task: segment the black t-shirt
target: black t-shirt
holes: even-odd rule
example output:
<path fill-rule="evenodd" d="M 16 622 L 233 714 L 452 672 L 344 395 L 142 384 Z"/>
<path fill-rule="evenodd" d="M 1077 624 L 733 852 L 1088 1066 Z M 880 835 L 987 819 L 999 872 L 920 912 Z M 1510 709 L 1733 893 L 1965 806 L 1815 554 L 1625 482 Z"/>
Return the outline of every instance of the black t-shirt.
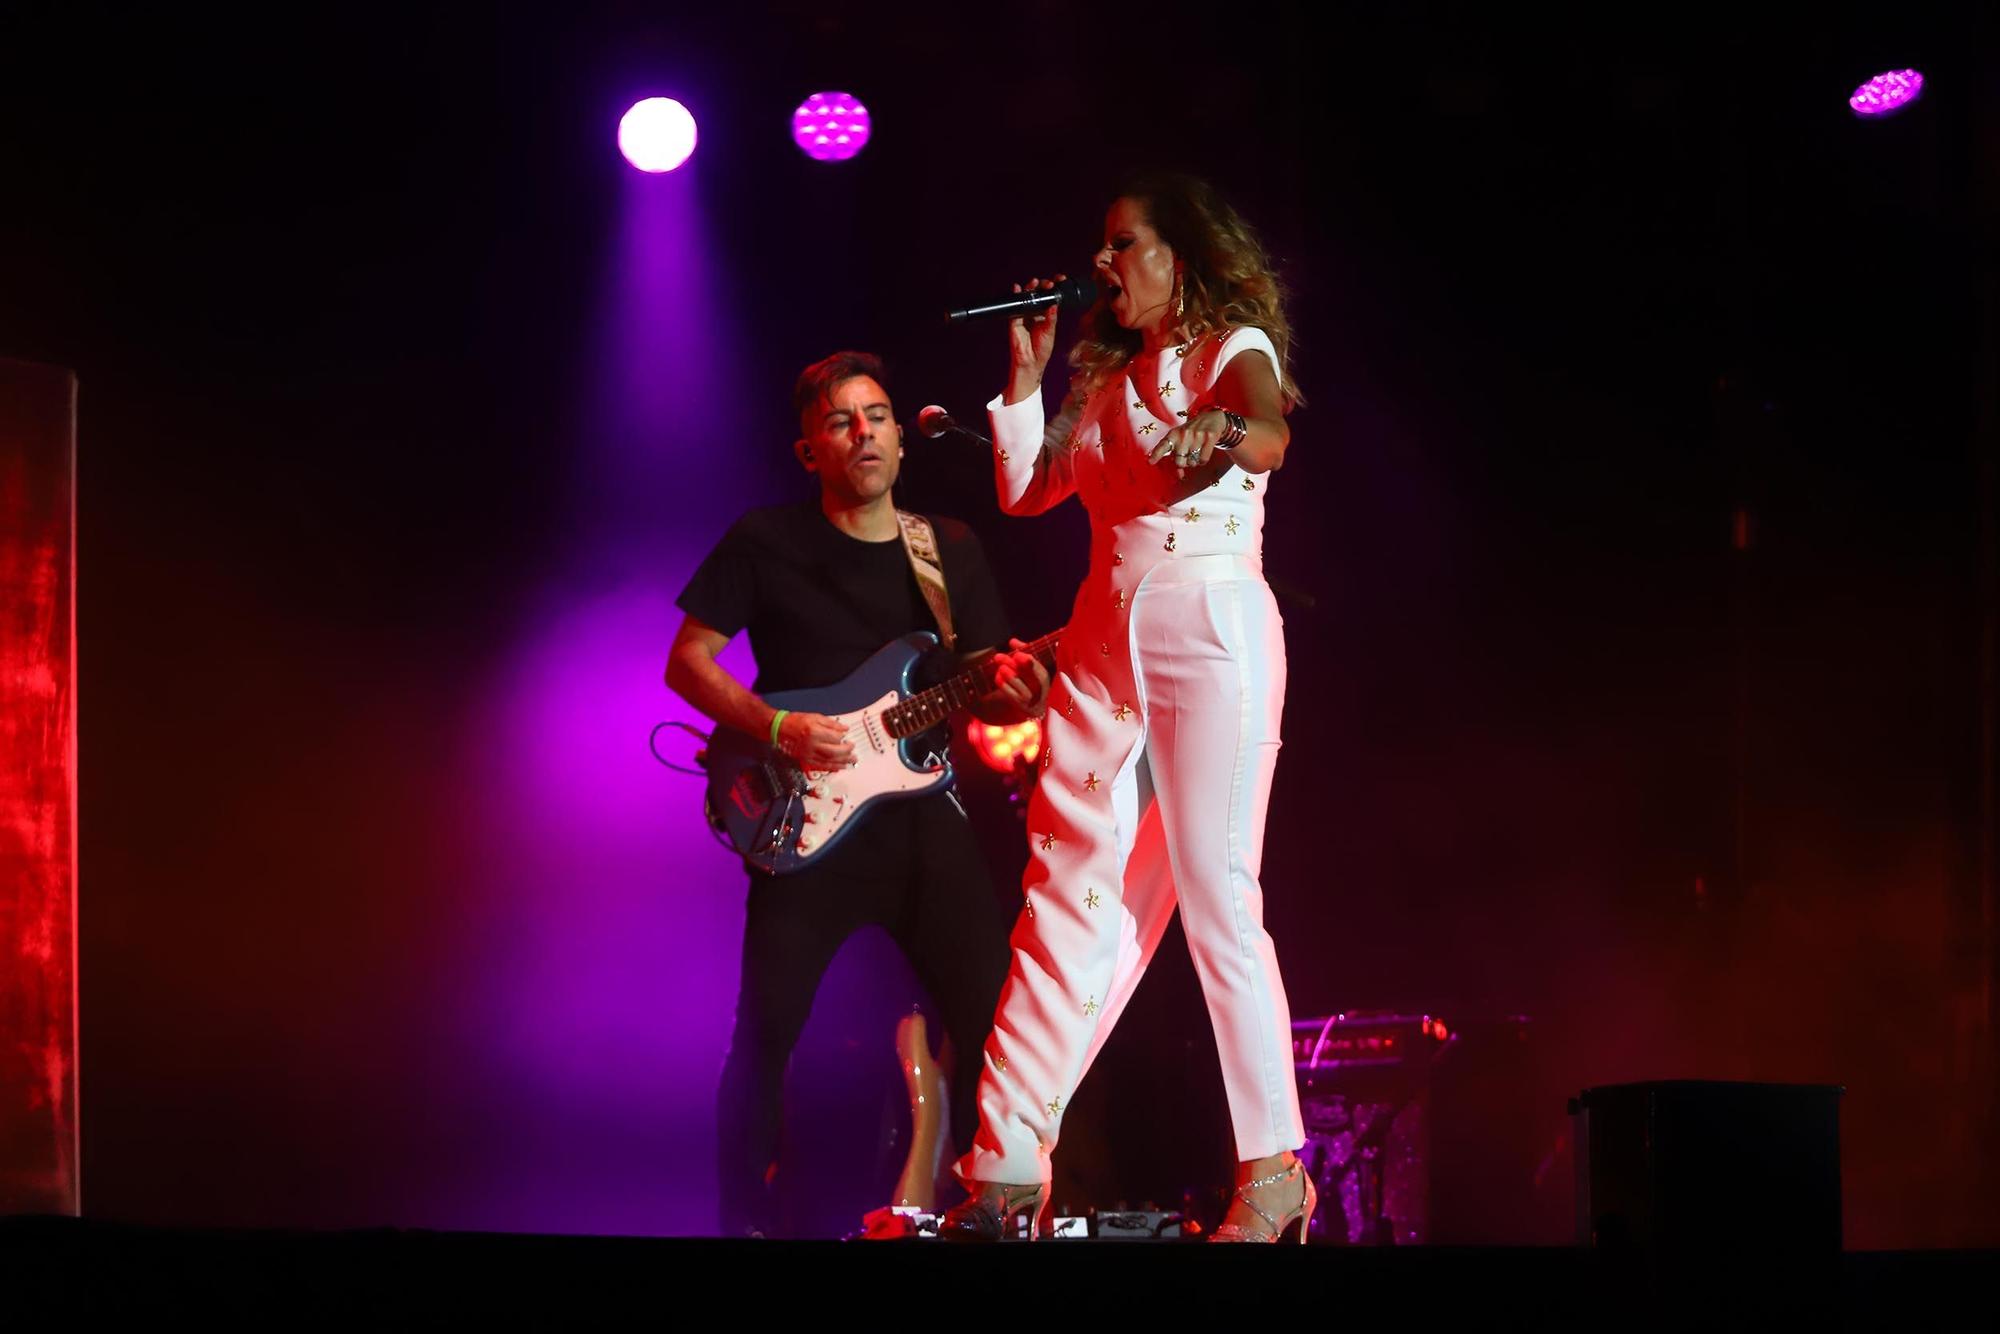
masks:
<path fill-rule="evenodd" d="M 754 509 L 737 521 L 699 566 L 676 601 L 684 612 L 718 631 L 732 636 L 746 630 L 759 673 L 752 689 L 759 694 L 829 685 L 841 680 L 891 640 L 918 630 L 938 631 L 899 538 L 877 543 L 855 539 L 832 525 L 816 502 Z M 960 652 L 970 652 L 1003 645 L 1009 632 L 997 589 L 977 536 L 959 521 L 928 515 L 936 536 Z M 948 664 L 935 664 L 931 675 L 950 669 Z"/>

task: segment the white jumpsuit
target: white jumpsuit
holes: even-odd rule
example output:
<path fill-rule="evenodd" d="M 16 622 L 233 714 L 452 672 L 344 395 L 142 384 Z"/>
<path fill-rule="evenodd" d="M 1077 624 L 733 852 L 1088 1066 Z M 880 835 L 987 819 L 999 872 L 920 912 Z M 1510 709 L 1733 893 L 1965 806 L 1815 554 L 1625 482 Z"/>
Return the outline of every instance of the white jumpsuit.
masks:
<path fill-rule="evenodd" d="M 1212 484 L 1178 480 L 1171 465 L 1145 458 L 1170 427 L 1207 406 L 1225 364 L 1248 350 L 1277 359 L 1265 332 L 1245 326 L 1164 351 L 1146 384 L 1126 372 L 1046 427 L 1039 394 L 1012 406 L 990 403 L 999 498 L 1007 513 L 1037 514 L 1076 492 L 1092 518 L 1090 565 L 1057 653 L 1039 779 L 1027 815 L 1031 853 L 1012 957 L 979 1085 L 980 1132 L 956 1170 L 964 1180 L 1018 1184 L 1047 1181 L 1064 1109 L 1128 1001 L 1178 903 L 1215 1032 L 1240 1161 L 1298 1148 L 1304 1142 L 1290 1043 L 1290 1016 L 1273 944 L 1263 925 L 1259 875 L 1266 809 L 1277 751 L 1286 669 L 1281 620 L 1260 569 L 1265 476 L 1231 468 Z"/>

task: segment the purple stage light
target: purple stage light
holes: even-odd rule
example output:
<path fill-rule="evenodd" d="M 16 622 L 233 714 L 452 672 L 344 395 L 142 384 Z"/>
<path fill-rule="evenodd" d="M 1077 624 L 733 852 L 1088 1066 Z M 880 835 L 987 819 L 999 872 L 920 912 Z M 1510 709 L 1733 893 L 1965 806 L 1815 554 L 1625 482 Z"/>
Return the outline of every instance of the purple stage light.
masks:
<path fill-rule="evenodd" d="M 1849 104 L 1856 115 L 1870 118 L 1890 115 L 1906 107 L 1920 96 L 1924 85 L 1923 75 L 1913 68 L 1877 75 L 1859 87 L 1850 97 Z"/>
<path fill-rule="evenodd" d="M 810 157 L 822 161 L 840 161 L 855 157 L 868 142 L 872 130 L 869 111 L 858 99 L 845 92 L 820 92 L 810 96 L 794 111 L 793 136 L 798 147 Z"/>
<path fill-rule="evenodd" d="M 683 164 L 694 151 L 697 141 L 696 123 L 687 108 L 672 98 L 654 97 L 636 102 L 621 119 L 618 132 L 618 146 L 629 163 L 639 170 L 651 173 L 669 172 Z"/>

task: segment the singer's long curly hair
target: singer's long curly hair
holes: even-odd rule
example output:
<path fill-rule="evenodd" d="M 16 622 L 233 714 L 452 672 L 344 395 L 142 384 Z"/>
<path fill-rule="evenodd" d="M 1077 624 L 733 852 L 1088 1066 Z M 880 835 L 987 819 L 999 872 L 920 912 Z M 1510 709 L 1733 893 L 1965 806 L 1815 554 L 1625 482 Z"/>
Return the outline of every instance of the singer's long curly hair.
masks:
<path fill-rule="evenodd" d="M 1145 171 L 1125 178 L 1113 198 L 1132 198 L 1143 207 L 1147 220 L 1181 260 L 1185 324 L 1196 337 L 1224 328 L 1252 325 L 1268 333 L 1278 354 L 1280 385 L 1286 411 L 1304 401 L 1291 373 L 1292 331 L 1283 309 L 1284 290 L 1263 245 L 1248 222 L 1205 181 L 1182 173 Z M 1079 372 L 1078 387 L 1089 393 L 1124 366 L 1142 347 L 1141 333 L 1120 327 L 1102 296 L 1084 315 L 1079 338 L 1069 358 Z"/>

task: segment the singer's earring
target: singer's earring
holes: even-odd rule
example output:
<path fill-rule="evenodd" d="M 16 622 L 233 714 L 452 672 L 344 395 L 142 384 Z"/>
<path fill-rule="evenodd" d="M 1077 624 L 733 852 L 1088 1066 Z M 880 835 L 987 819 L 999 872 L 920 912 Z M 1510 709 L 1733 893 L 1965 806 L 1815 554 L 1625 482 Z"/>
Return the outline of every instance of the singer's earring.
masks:
<path fill-rule="evenodd" d="M 1175 282 L 1173 319 L 1176 325 L 1183 323 L 1185 318 L 1182 282 L 1181 274 L 1177 270 Z"/>

